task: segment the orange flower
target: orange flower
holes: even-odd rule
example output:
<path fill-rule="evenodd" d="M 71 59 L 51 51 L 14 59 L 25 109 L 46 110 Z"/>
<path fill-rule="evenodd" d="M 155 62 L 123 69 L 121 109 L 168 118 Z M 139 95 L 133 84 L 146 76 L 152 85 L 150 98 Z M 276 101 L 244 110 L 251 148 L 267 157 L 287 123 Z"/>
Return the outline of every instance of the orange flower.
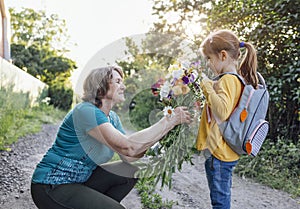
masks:
<path fill-rule="evenodd" d="M 176 84 L 173 88 L 172 86 L 172 90 L 175 96 L 181 95 L 183 94 L 187 94 L 190 90 L 190 89 L 186 84 L 185 86 L 182 82 L 178 82 L 177 85 Z"/>

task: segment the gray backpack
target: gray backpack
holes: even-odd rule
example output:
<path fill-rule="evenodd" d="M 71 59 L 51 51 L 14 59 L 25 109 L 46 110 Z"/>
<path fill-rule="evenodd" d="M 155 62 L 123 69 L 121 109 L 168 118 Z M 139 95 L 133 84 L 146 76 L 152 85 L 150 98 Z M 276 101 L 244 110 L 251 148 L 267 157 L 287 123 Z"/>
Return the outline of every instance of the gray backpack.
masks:
<path fill-rule="evenodd" d="M 217 122 L 223 137 L 230 147 L 237 153 L 241 155 L 244 154 L 255 156 L 257 155 L 267 135 L 269 128 L 269 123 L 265 119 L 268 108 L 269 99 L 269 95 L 264 79 L 259 72 L 257 73 L 259 80 L 259 87 L 255 90 L 252 85 L 247 85 L 244 80 L 240 75 L 233 73 L 225 73 L 218 76 L 213 80 L 218 80 L 225 74 L 231 74 L 237 76 L 244 86 L 243 91 L 239 100 L 238 104 L 230 116 L 225 122 L 221 122 L 214 116 Z"/>

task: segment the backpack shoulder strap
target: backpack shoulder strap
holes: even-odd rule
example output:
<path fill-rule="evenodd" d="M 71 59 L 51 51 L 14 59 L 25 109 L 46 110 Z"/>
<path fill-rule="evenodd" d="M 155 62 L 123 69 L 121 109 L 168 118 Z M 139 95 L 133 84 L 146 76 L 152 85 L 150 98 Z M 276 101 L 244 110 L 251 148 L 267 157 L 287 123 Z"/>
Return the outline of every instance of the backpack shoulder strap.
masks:
<path fill-rule="evenodd" d="M 265 88 L 267 88 L 265 81 L 262 75 L 258 72 L 257 73 L 259 81 L 263 86 Z"/>
<path fill-rule="evenodd" d="M 235 75 L 241 82 L 245 87 L 246 85 L 246 84 L 243 78 L 243 77 L 236 73 L 232 72 L 228 72 L 221 74 L 217 76 L 214 78 L 212 79 L 214 80 L 218 80 L 223 76 L 227 74 Z"/>
<path fill-rule="evenodd" d="M 246 85 L 246 84 L 242 76 L 236 73 L 232 72 L 227 72 L 222 74 L 221 74 L 217 76 L 214 78 L 212 79 L 214 80 L 218 80 L 223 76 L 227 74 L 235 75 L 241 82 L 245 87 Z M 267 88 L 265 81 L 262 75 L 258 72 L 257 71 L 258 80 L 259 78 L 259 83 L 263 85 L 264 88 Z"/>

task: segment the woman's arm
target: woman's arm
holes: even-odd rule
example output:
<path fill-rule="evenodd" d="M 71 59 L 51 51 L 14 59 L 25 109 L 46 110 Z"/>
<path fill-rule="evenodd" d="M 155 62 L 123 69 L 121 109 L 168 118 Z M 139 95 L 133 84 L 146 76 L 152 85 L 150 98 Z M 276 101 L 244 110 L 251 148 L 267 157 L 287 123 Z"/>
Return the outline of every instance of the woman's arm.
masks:
<path fill-rule="evenodd" d="M 186 107 L 176 107 L 175 110 L 175 116 L 168 118 L 164 117 L 159 121 L 151 126 L 143 130 L 136 132 L 129 136 L 123 134 L 117 130 L 109 123 L 104 123 L 90 130 L 88 133 L 90 135 L 94 138 L 105 144 L 115 151 L 122 155 L 133 157 L 138 157 L 142 154 L 153 145 L 166 134 L 177 125 L 183 123 L 190 123 L 190 115 Z"/>
<path fill-rule="evenodd" d="M 138 160 L 143 157 L 146 152 L 147 151 L 143 152 L 136 156 L 135 157 L 131 157 L 119 154 L 120 159 L 125 162 L 133 162 Z"/>

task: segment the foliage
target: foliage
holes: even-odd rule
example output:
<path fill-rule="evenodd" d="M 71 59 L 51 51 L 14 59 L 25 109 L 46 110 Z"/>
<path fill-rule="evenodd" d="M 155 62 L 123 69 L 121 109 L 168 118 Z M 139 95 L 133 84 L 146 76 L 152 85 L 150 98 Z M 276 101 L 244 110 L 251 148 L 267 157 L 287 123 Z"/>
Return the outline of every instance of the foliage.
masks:
<path fill-rule="evenodd" d="M 154 182 L 153 186 L 156 186 L 161 181 L 161 187 L 168 186 L 169 190 L 172 186 L 172 176 L 177 170 L 181 170 L 183 162 L 187 162 L 193 165 L 192 158 L 194 152 L 193 147 L 199 121 L 195 120 L 195 124 L 181 126 L 177 126 L 169 132 L 168 137 L 165 138 L 161 146 L 165 148 L 160 150 L 160 146 L 155 146 L 148 151 L 146 155 L 151 157 L 146 158 L 139 162 L 140 171 L 136 174 L 142 179 L 146 179 L 154 177 Z"/>
<path fill-rule="evenodd" d="M 20 93 L 13 93 L 12 90 L 13 87 L 8 87 L 7 89 L 1 88 L 0 91 L 0 149 L 3 149 L 7 142 L 14 141 L 18 135 L 19 132 L 17 130 L 23 125 L 23 121 L 16 119 L 20 116 L 22 117 L 24 114 L 24 109 L 29 107 L 29 101 L 28 94 Z"/>
<path fill-rule="evenodd" d="M 56 51 L 49 51 L 49 49 L 45 47 L 41 47 L 37 45 L 32 45 L 28 46 L 21 44 L 17 44 L 13 43 L 11 46 L 12 56 L 13 60 L 13 64 L 17 66 L 21 69 L 49 85 L 50 85 L 52 80 L 56 79 L 57 77 L 61 77 L 62 80 L 67 80 L 71 75 L 72 70 L 76 67 L 75 62 L 69 59 L 62 56 L 58 56 Z"/>
<path fill-rule="evenodd" d="M 10 22 L 12 30 L 11 42 L 14 43 L 29 46 L 34 45 L 43 46 L 51 50 L 54 50 L 60 54 L 63 54 L 69 51 L 64 47 L 69 45 L 69 37 L 67 28 L 65 20 L 61 20 L 56 14 L 47 15 L 45 11 L 42 10 L 38 11 L 28 8 L 23 8 L 20 12 L 13 8 L 9 8 L 10 16 Z"/>
<path fill-rule="evenodd" d="M 160 78 L 167 72 L 168 66 L 172 63 L 179 57 L 188 55 L 186 48 L 190 48 L 189 43 L 187 43 L 180 37 L 170 33 L 162 33 L 150 32 L 144 36 L 140 43 L 131 38 L 125 38 L 127 49 L 126 53 L 128 57 L 127 59 L 117 61 L 117 64 L 121 66 L 124 72 L 125 76 L 124 82 L 126 86 L 126 101 L 117 108 L 123 112 L 123 113 L 128 111 L 130 117 L 130 121 L 137 130 L 144 128 L 152 124 L 152 119 L 146 116 L 155 115 L 156 109 L 160 109 L 157 98 L 150 94 L 151 90 L 151 85 Z M 136 105 L 136 107 L 141 107 L 134 110 L 132 105 Z M 128 126 L 132 126 L 132 124 L 125 124 Z M 142 120 L 140 123 L 138 117 Z M 180 45 L 185 42 L 183 46 Z"/>
<path fill-rule="evenodd" d="M 132 99 L 130 106 L 129 112 L 130 122 L 139 130 L 144 129 L 150 126 L 154 123 L 158 121 L 157 115 L 160 111 L 161 113 L 162 105 L 158 102 L 158 98 L 153 95 L 152 94 L 151 90 L 150 88 L 142 91 L 135 95 Z"/>
<path fill-rule="evenodd" d="M 260 0 L 242 1 L 225 0 L 211 1 L 202 0 L 182 1 L 176 1 L 170 0 L 161 2 L 154 0 L 153 11 L 159 18 L 155 26 L 155 30 L 162 31 L 168 31 L 173 30 L 188 35 L 186 30 L 182 28 L 187 22 L 197 27 L 201 27 L 205 26 L 207 31 L 204 31 L 194 39 L 195 46 L 201 44 L 202 37 L 210 31 L 217 29 L 224 28 L 232 29 L 243 40 L 252 42 L 257 47 L 258 56 L 259 70 L 265 77 L 271 93 L 271 103 L 268 116 L 271 126 L 270 137 L 276 141 L 277 137 L 285 136 L 295 143 L 298 141 L 300 132 L 299 125 L 300 116 L 299 115 L 300 91 L 298 87 L 300 80 L 299 76 L 300 68 L 299 54 L 300 50 L 299 40 L 300 36 L 298 16 L 299 17 L 300 1 L 282 0 L 278 1 L 272 0 L 264 1 Z M 170 24 L 167 19 L 169 13 L 174 14 L 177 18 L 174 24 Z M 193 13 L 201 19 L 195 20 Z M 202 23 L 206 19 L 206 24 Z M 191 8 L 197 8 L 196 11 Z M 203 18 L 200 18 L 200 12 Z"/>
<path fill-rule="evenodd" d="M 25 135 L 30 133 L 34 133 L 40 131 L 42 124 L 49 123 L 56 123 L 62 119 L 65 113 L 64 112 L 42 103 L 38 106 L 31 108 L 29 102 L 28 94 L 22 93 L 16 93 L 12 91 L 12 87 L 7 88 L 1 88 L 0 91 L 0 150 L 9 150 L 9 145 L 17 141 L 18 138 Z"/>
<path fill-rule="evenodd" d="M 121 105 L 119 108 L 124 111 L 128 111 L 131 124 L 138 130 L 148 127 L 159 120 L 163 116 L 159 114 L 164 106 L 159 102 L 159 98 L 152 96 L 150 86 L 165 75 L 170 64 L 174 62 L 178 58 L 185 54 L 184 50 L 189 47 L 185 42 L 184 49 L 179 46 L 185 41 L 183 39 L 172 34 L 148 33 L 144 38 L 140 44 L 132 39 L 126 39 L 128 59 L 117 62 L 123 69 L 126 75 L 125 82 L 127 87 L 126 92 L 127 92 L 125 104 Z M 171 176 L 176 170 L 181 168 L 181 164 L 185 161 L 191 161 L 191 157 L 193 142 L 195 138 L 190 127 L 183 128 L 178 126 L 174 133 L 176 134 L 176 140 L 172 137 L 172 141 L 176 141 L 173 145 L 169 140 L 165 140 L 165 144 L 169 149 L 165 150 L 165 154 L 158 156 L 151 161 L 151 166 L 147 168 L 147 163 L 142 162 L 141 166 L 145 169 L 139 174 L 146 179 L 154 175 L 156 179 L 155 183 L 162 179 L 162 186 L 167 185 L 171 186 Z M 128 127 L 128 123 L 124 126 Z M 188 57 L 191 59 L 194 57 Z"/>
<path fill-rule="evenodd" d="M 285 142 L 288 140 L 280 139 L 275 143 L 270 140 L 266 141 L 259 154 L 258 157 L 253 158 L 245 156 L 240 159 L 235 171 L 237 173 L 241 176 L 254 178 L 261 182 L 270 186 L 276 189 L 281 189 L 286 191 L 296 196 L 300 197 L 300 184 L 299 180 L 300 172 L 300 147 L 299 143 L 295 145 L 291 142 Z"/>
<path fill-rule="evenodd" d="M 23 9 L 22 11 L 18 12 L 10 8 L 12 30 L 11 47 L 11 52 L 13 63 L 21 69 L 49 85 L 51 102 L 55 107 L 63 108 L 65 110 L 71 107 L 69 101 L 72 100 L 72 96 L 71 91 L 67 84 L 72 72 L 76 67 L 76 65 L 74 61 L 64 56 L 64 53 L 69 52 L 64 46 L 68 45 L 68 38 L 66 26 L 64 20 L 60 20 L 57 15 L 46 16 L 45 11 L 35 11 L 31 9 Z M 59 90 L 59 94 L 53 94 L 53 90 Z M 66 98 L 66 101 L 63 105 L 62 103 Z"/>
<path fill-rule="evenodd" d="M 62 110 L 68 111 L 70 108 L 72 104 L 73 98 L 73 91 L 69 84 L 65 81 L 64 82 L 64 78 L 58 77 L 56 79 L 52 80 L 52 81 L 49 87 L 48 92 L 49 97 L 51 98 L 49 104 L 61 109 Z"/>
<path fill-rule="evenodd" d="M 200 41 L 206 36 L 206 31 L 205 29 L 207 16 L 205 15 L 207 10 L 207 5 L 211 2 L 208 0 L 193 0 L 185 1 L 169 0 L 165 1 L 153 0 L 153 14 L 159 19 L 154 24 L 153 30 L 157 32 L 175 34 L 185 39 L 188 39 L 194 42 L 195 46 L 195 50 L 200 45 Z"/>
<path fill-rule="evenodd" d="M 136 187 L 141 198 L 141 203 L 142 203 L 144 207 L 142 208 L 153 209 L 163 209 L 172 208 L 175 202 L 166 200 L 164 202 L 159 194 L 155 193 L 154 194 L 155 186 L 155 179 L 153 178 L 149 178 L 147 179 L 140 179 L 137 183 L 135 187 Z"/>
<path fill-rule="evenodd" d="M 122 104 L 118 106 L 118 109 L 131 115 L 130 121 L 137 130 L 143 128 L 151 123 L 145 115 L 150 113 L 152 106 L 156 108 L 157 98 L 153 97 L 151 94 L 151 85 L 164 74 L 171 61 L 175 60 L 171 53 L 179 53 L 180 50 L 166 50 L 169 48 L 176 48 L 174 43 L 170 43 L 169 36 L 160 35 L 149 33 L 142 41 L 140 44 L 136 43 L 132 38 L 126 38 L 126 45 L 128 50 L 125 52 L 129 59 L 117 61 L 117 64 L 122 67 L 125 75 L 125 79 L 124 82 L 126 86 L 126 90 L 125 94 L 126 101 Z M 130 105 L 134 104 L 138 106 L 145 105 L 145 112 L 134 110 Z M 142 118 L 143 122 L 139 123 L 134 117 L 138 118 Z M 131 126 L 132 124 L 126 124 L 127 126 Z M 147 103 L 143 102 L 144 98 Z M 132 111 L 135 113 L 133 117 Z"/>
<path fill-rule="evenodd" d="M 177 35 L 175 36 L 180 36 L 182 40 L 189 40 L 192 44 L 188 46 L 192 52 L 199 55 L 198 51 L 202 40 L 206 37 L 207 33 L 207 12 L 210 4 L 210 0 L 192 0 L 184 1 L 170 0 L 162 1 L 156 0 L 152 0 L 153 2 L 152 13 L 157 19 L 153 26 L 153 31 L 163 33 L 169 33 Z M 200 58 L 197 56 L 195 61 Z M 182 44 L 178 44 L 179 46 Z M 188 58 L 191 59 L 191 57 Z"/>
<path fill-rule="evenodd" d="M 265 76 L 271 94 L 268 118 L 270 122 L 270 132 L 269 137 L 275 140 L 284 136 L 289 139 L 294 143 L 298 143 L 300 132 L 300 120 L 299 116 L 300 106 L 300 91 L 299 87 L 300 79 L 300 62 L 299 58 L 300 50 L 300 24 L 298 20 L 300 5 L 300 1 L 282 0 L 278 1 L 270 0 L 266 1 L 258 0 L 253 0 L 248 2 L 226 1 L 220 1 L 213 3 L 213 8 L 210 15 L 209 24 L 211 29 L 223 27 L 228 27 L 234 30 L 243 39 L 251 42 L 256 46 L 258 55 L 258 68 Z"/>

